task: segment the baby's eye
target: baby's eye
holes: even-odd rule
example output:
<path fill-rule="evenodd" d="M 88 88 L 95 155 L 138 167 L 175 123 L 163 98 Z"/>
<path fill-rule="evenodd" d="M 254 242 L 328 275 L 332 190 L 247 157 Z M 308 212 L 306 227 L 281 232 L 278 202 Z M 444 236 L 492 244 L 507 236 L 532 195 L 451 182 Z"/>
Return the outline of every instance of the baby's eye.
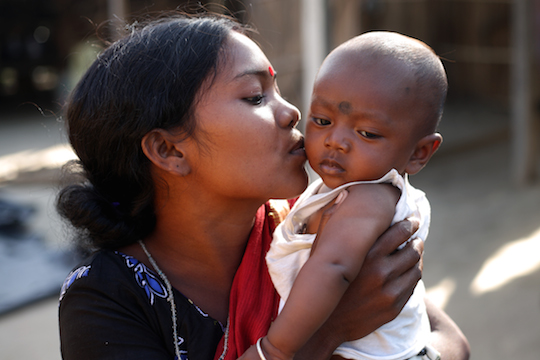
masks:
<path fill-rule="evenodd" d="M 332 123 L 328 120 L 314 117 L 312 117 L 312 121 L 316 124 L 320 126 L 325 126 L 330 124 Z"/>
<path fill-rule="evenodd" d="M 381 137 L 382 136 L 378 135 L 362 130 L 359 130 L 358 132 L 361 136 L 366 138 L 367 139 L 376 139 Z"/>
<path fill-rule="evenodd" d="M 261 104 L 263 99 L 266 96 L 262 95 L 257 95 L 253 97 L 249 97 L 243 99 L 253 105 L 259 105 Z"/>

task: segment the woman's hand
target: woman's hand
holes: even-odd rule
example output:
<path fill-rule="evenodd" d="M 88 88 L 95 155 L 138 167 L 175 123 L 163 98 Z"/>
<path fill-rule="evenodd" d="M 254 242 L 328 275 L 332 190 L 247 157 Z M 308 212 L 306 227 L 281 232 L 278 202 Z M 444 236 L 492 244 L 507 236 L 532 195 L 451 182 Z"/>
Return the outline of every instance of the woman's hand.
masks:
<path fill-rule="evenodd" d="M 367 335 L 382 325 L 394 319 L 400 312 L 412 294 L 417 283 L 422 277 L 422 264 L 423 242 L 419 240 L 414 240 L 398 251 L 397 247 L 406 241 L 417 229 L 419 223 L 405 220 L 391 227 L 379 238 L 369 252 L 357 277 L 345 294 L 333 315 L 331 320 L 336 321 L 336 325 L 341 331 L 344 341 L 355 340 Z"/>
<path fill-rule="evenodd" d="M 329 319 L 312 338 L 309 342 L 297 355 L 296 359 L 328 359 L 337 346 L 344 342 L 361 338 L 372 332 L 382 325 L 394 319 L 399 313 L 411 295 L 422 273 L 422 263 L 423 243 L 419 240 L 412 241 L 400 250 L 396 250 L 398 246 L 409 239 L 418 227 L 418 222 L 414 220 L 406 220 L 392 226 L 379 238 L 369 252 L 357 277 L 345 294 L 337 308 Z M 321 223 L 323 227 L 333 212 L 331 207 L 323 216 Z"/>

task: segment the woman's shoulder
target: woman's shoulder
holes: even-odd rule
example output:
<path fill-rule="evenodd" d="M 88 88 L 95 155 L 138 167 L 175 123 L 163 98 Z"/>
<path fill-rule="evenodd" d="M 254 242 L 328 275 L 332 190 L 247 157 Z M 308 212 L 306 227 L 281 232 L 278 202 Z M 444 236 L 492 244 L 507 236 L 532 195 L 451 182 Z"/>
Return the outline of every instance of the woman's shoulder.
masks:
<path fill-rule="evenodd" d="M 60 294 L 60 304 L 65 296 L 71 292 L 85 292 L 106 294 L 108 298 L 124 301 L 131 299 L 136 302 L 143 302 L 153 306 L 157 298 L 166 299 L 168 295 L 166 287 L 157 274 L 136 258 L 115 250 L 99 250 L 80 262 L 67 276 L 62 286 Z"/>
<path fill-rule="evenodd" d="M 127 307 L 143 308 L 150 313 L 159 313 L 164 312 L 169 314 L 170 306 L 167 300 L 169 295 L 166 283 L 153 271 L 136 258 L 118 251 L 108 250 L 100 250 L 82 261 L 69 273 L 61 289 L 60 302 L 61 308 L 66 297 L 77 298 L 78 303 L 86 302 L 93 297 L 102 301 L 112 302 L 122 304 Z M 196 318 L 210 318 L 189 299 L 177 290 L 172 288 L 179 317 L 194 314 Z M 77 296 L 84 293 L 83 299 Z"/>
<path fill-rule="evenodd" d="M 111 251 L 107 250 L 101 250 L 93 253 L 79 262 L 79 263 L 67 276 L 62 286 L 60 294 L 60 302 L 62 300 L 68 291 L 73 286 L 84 284 L 86 286 L 94 284 L 100 287 L 106 287 L 109 281 L 102 281 L 104 278 L 115 279 L 115 282 L 122 278 L 122 274 L 127 271 L 120 264 L 118 257 Z"/>
<path fill-rule="evenodd" d="M 60 299 L 60 324 L 63 349 L 77 354 L 77 359 L 82 351 L 100 355 L 84 358 L 99 358 L 103 353 L 112 350 L 103 348 L 103 343 L 115 343 L 120 344 L 117 350 L 124 355 L 135 352 L 140 356 L 149 352 L 174 354 L 174 349 L 172 340 L 173 318 L 178 322 L 178 337 L 182 340 L 181 353 L 197 355 L 203 353 L 211 357 L 216 346 L 223 333 L 223 328 L 180 293 L 174 289 L 175 311 L 171 313 L 171 305 L 167 299 L 169 294 L 166 286 L 159 276 L 137 259 L 118 251 L 101 250 L 82 261 L 68 276 L 62 288 Z M 193 334 L 205 334 L 199 339 L 195 339 Z M 145 358 L 161 358 L 152 353 Z M 134 341 L 142 347 L 133 346 Z"/>

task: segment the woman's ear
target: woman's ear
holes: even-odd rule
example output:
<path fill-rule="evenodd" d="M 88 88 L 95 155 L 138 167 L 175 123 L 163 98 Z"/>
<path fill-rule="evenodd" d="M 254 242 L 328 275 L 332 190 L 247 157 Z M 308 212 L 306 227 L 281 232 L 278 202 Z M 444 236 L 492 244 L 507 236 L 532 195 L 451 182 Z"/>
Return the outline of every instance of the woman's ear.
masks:
<path fill-rule="evenodd" d="M 185 150 L 185 139 L 181 140 L 178 137 L 163 129 L 154 129 L 143 137 L 141 143 L 142 149 L 147 158 L 157 167 L 167 172 L 182 176 L 187 175 L 192 171 L 187 160 Z"/>
<path fill-rule="evenodd" d="M 405 172 L 412 175 L 418 173 L 428 162 L 432 156 L 437 150 L 441 144 L 443 140 L 441 134 L 437 133 L 433 133 L 424 137 L 418 142 L 414 151 L 406 167 Z"/>

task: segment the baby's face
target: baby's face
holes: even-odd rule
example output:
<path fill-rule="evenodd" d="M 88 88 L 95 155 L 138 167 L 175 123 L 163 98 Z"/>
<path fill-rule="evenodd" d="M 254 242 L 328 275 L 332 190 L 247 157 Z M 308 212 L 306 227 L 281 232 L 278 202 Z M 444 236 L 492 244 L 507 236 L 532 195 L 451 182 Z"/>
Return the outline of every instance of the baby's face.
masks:
<path fill-rule="evenodd" d="M 334 188 L 350 181 L 376 180 L 394 168 L 403 175 L 419 138 L 415 130 L 421 112 L 414 79 L 400 63 L 360 63 L 345 56 L 324 63 L 315 82 L 310 110 L 307 120 L 305 146 L 310 165 L 321 177 L 327 186 Z"/>

